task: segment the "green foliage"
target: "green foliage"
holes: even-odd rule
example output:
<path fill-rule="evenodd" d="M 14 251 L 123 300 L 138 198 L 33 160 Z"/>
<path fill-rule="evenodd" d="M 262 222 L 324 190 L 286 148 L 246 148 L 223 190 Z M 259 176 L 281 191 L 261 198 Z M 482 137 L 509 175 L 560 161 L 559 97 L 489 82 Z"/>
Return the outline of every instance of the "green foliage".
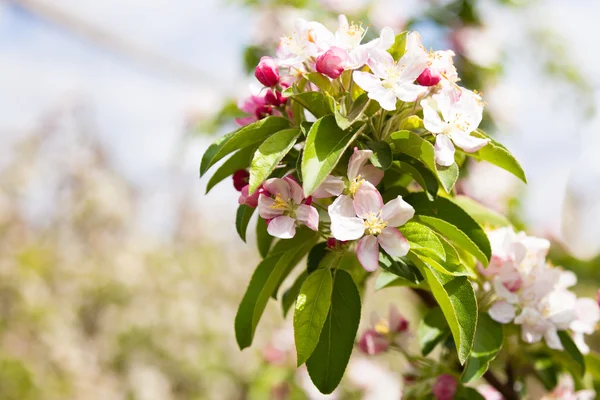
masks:
<path fill-rule="evenodd" d="M 420 348 L 423 355 L 426 356 L 440 343 L 447 338 L 450 333 L 450 329 L 441 308 L 437 307 L 428 311 L 424 317 L 420 322 L 417 331 L 417 336 Z"/>
<path fill-rule="evenodd" d="M 377 290 L 390 286 L 403 286 L 420 287 L 424 279 L 421 273 L 410 260 L 404 257 L 393 257 L 383 252 L 380 252 L 379 264 L 384 270 L 379 275 L 376 286 Z"/>
<path fill-rule="evenodd" d="M 429 200 L 434 200 L 437 196 L 439 188 L 439 185 L 435 175 L 421 162 L 407 155 L 401 154 L 394 157 L 397 161 L 395 163 L 401 171 L 410 175 L 425 191 Z"/>
<path fill-rule="evenodd" d="M 267 224 L 265 220 L 261 218 L 258 218 L 256 229 L 257 245 L 258 251 L 262 258 L 266 257 L 269 251 L 274 238 L 267 231 Z"/>
<path fill-rule="evenodd" d="M 493 210 L 488 208 L 474 200 L 466 196 L 460 196 L 452 197 L 452 201 L 462 208 L 465 211 L 478 223 L 482 226 L 486 227 L 487 226 L 495 228 L 510 226 L 511 224 L 507 218 Z"/>
<path fill-rule="evenodd" d="M 336 270 L 334 280 L 331 304 L 327 318 L 316 347 L 306 364 L 311 380 L 322 393 L 329 394 L 337 387 L 343 375 L 352 352 L 361 314 L 361 300 L 357 287 L 349 274 L 342 270 Z"/>
<path fill-rule="evenodd" d="M 474 381 L 482 376 L 486 372 L 489 367 L 489 363 L 493 361 L 502 347 L 503 341 L 503 329 L 501 324 L 495 321 L 486 313 L 480 313 L 479 315 L 475 337 L 472 351 L 467 361 L 465 368 L 461 377 L 461 381 L 465 383 Z"/>
<path fill-rule="evenodd" d="M 409 32 L 405 31 L 397 35 L 396 35 L 394 43 L 388 50 L 388 51 L 397 62 L 404 54 L 406 50 L 406 42 L 407 36 Z"/>
<path fill-rule="evenodd" d="M 243 204 L 238 207 L 236 218 L 236 228 L 237 232 L 241 239 L 245 242 L 246 240 L 246 235 L 247 227 L 252 216 L 255 210 L 255 209 Z"/>
<path fill-rule="evenodd" d="M 302 93 L 294 94 L 290 96 L 291 101 L 296 103 L 302 106 L 317 118 L 321 118 L 333 113 L 334 107 L 334 101 L 331 97 L 320 92 L 304 92 Z"/>
<path fill-rule="evenodd" d="M 369 149 L 373 150 L 373 155 L 370 159 L 372 164 L 378 168 L 385 170 L 391 167 L 393 160 L 391 148 L 387 142 L 383 141 L 373 141 L 368 144 Z"/>
<path fill-rule="evenodd" d="M 481 130 L 477 130 L 471 135 L 481 138 L 486 138 L 490 139 L 490 143 L 485 146 L 478 151 L 473 153 L 466 153 L 467 155 L 477 159 L 489 162 L 513 174 L 525 183 L 527 183 L 527 180 L 524 171 L 518 162 L 510 152 L 502 145 L 488 136 Z"/>
<path fill-rule="evenodd" d="M 324 258 L 328 253 L 327 248 L 327 242 L 320 242 L 313 247 L 310 251 L 307 258 L 307 273 L 310 274 L 315 271 L 316 271 L 319 265 Z"/>
<path fill-rule="evenodd" d="M 207 184 L 206 193 L 208 193 L 214 186 L 228 177 L 238 170 L 248 168 L 252 159 L 255 148 L 251 146 L 244 149 L 240 150 L 234 154 L 228 159 L 223 164 L 212 176 Z"/>
<path fill-rule="evenodd" d="M 290 150 L 296 142 L 300 132 L 298 128 L 292 128 L 279 131 L 267 138 L 258 148 L 254 154 L 250 168 L 249 191 L 250 195 L 268 178 L 275 168 L 283 158 Z"/>
<path fill-rule="evenodd" d="M 440 262 L 446 262 L 446 254 L 443 246 L 440 240 L 433 230 L 424 225 L 414 222 L 409 222 L 399 228 L 401 233 L 408 241 L 410 245 L 410 251 L 419 255 L 431 258 Z"/>
<path fill-rule="evenodd" d="M 567 368 L 577 377 L 581 377 L 585 374 L 586 368 L 585 360 L 578 348 L 569 335 L 569 333 L 565 331 L 559 331 L 558 335 L 565 351 L 554 351 L 553 354 L 556 358 L 566 365 Z"/>
<path fill-rule="evenodd" d="M 308 275 L 307 271 L 303 271 L 296 279 L 290 288 L 285 291 L 281 298 L 283 315 L 285 317 L 292 306 L 294 305 L 299 294 L 302 286 Z"/>

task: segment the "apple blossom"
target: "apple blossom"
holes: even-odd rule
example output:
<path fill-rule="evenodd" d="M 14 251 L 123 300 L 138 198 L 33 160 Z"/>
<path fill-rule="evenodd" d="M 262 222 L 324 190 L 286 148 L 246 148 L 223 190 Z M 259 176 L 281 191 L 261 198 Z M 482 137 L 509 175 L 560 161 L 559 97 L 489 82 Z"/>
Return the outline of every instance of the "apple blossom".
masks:
<path fill-rule="evenodd" d="M 287 102 L 287 98 L 282 96 L 282 93 L 276 90 L 275 91 L 269 90 L 265 93 L 264 99 L 265 98 L 266 105 L 270 105 L 274 107 L 279 107 L 283 105 Z"/>
<path fill-rule="evenodd" d="M 250 174 L 249 173 L 246 169 L 240 169 L 235 172 L 232 176 L 233 183 L 234 187 L 237 191 L 241 191 L 248 183 Z"/>
<path fill-rule="evenodd" d="M 456 379 L 453 375 L 447 374 L 443 374 L 438 376 L 436 381 L 432 388 L 432 393 L 437 400 L 451 400 L 453 399 L 457 389 L 458 383 Z"/>
<path fill-rule="evenodd" d="M 252 208 L 256 208 L 258 205 L 259 196 L 262 194 L 269 196 L 269 194 L 262 185 L 251 195 L 249 195 L 249 185 L 247 184 L 242 188 L 241 193 L 238 199 L 238 204 L 242 205 L 243 204 L 247 205 Z"/>
<path fill-rule="evenodd" d="M 334 39 L 332 33 L 325 27 L 321 24 L 313 21 L 309 22 L 302 19 L 297 19 L 295 25 L 295 29 L 292 35 L 281 38 L 277 51 L 278 64 L 281 66 L 292 67 L 302 63 L 313 57 L 317 56 L 329 48 Z"/>
<path fill-rule="evenodd" d="M 323 183 L 313 192 L 312 196 L 316 198 L 324 198 L 341 195 L 345 190 L 352 197 L 364 182 L 369 182 L 374 186 L 378 185 L 383 177 L 384 172 L 373 165 L 367 163 L 374 153 L 370 150 L 359 150 L 356 146 L 352 155 L 349 161 L 347 173 L 347 183 L 341 178 L 330 175 L 326 177 Z"/>
<path fill-rule="evenodd" d="M 259 214 L 262 218 L 271 220 L 268 225 L 268 233 L 276 237 L 285 239 L 291 238 L 295 235 L 297 223 L 301 223 L 316 231 L 318 230 L 319 216 L 318 211 L 312 206 L 305 204 L 305 200 L 302 188 L 293 178 L 287 176 L 283 178 L 272 178 L 266 181 L 263 185 L 265 189 L 269 194 L 260 194 L 258 201 L 258 206 Z"/>
<path fill-rule="evenodd" d="M 365 181 L 356 192 L 353 200 L 348 196 L 341 195 L 330 205 L 328 209 L 331 220 L 331 231 L 334 237 L 339 240 L 354 240 L 359 239 L 357 250 L 357 256 L 362 266 L 368 271 L 375 271 L 379 264 L 379 249 L 380 245 L 389 255 L 397 257 L 407 255 L 409 248 L 408 242 L 396 228 L 404 224 L 414 216 L 414 208 L 404 201 L 401 195 L 384 205 L 381 195 L 373 185 Z"/>
<path fill-rule="evenodd" d="M 446 86 L 441 92 L 421 101 L 421 106 L 423 107 L 424 123 L 425 128 L 436 136 L 435 147 L 436 164 L 443 166 L 451 166 L 454 162 L 454 144 L 466 152 L 475 152 L 490 142 L 486 139 L 473 137 L 469 134 L 476 130 L 481 121 L 483 112 L 483 102 L 479 94 L 466 89 L 453 86 Z"/>
<path fill-rule="evenodd" d="M 392 304 L 390 304 L 387 319 L 380 318 L 376 313 L 372 315 L 371 322 L 371 328 L 364 332 L 359 341 L 359 347 L 365 354 L 373 355 L 385 352 L 391 345 L 402 346 L 406 340 L 406 335 L 408 332 L 409 323 L 399 312 L 397 308 Z"/>
<path fill-rule="evenodd" d="M 344 69 L 344 64 L 348 59 L 348 55 L 346 51 L 338 47 L 332 46 L 331 48 L 321 55 L 316 59 L 316 68 L 317 72 L 325 75 L 332 79 L 336 79 L 343 73 Z"/>
<path fill-rule="evenodd" d="M 564 374 L 559 377 L 559 381 L 557 386 L 552 391 L 541 398 L 541 400 L 592 400 L 596 398 L 596 394 L 594 390 L 583 390 L 575 391 L 575 385 L 572 377 L 568 374 Z"/>
<path fill-rule="evenodd" d="M 262 94 L 252 95 L 238 103 L 238 108 L 242 111 L 250 115 L 241 118 L 237 118 L 235 121 L 238 125 L 243 126 L 247 125 L 261 119 L 265 118 L 267 116 L 272 114 L 272 107 L 268 105 L 265 97 L 265 93 Z"/>
<path fill-rule="evenodd" d="M 573 334 L 573 338 L 580 351 L 584 354 L 588 354 L 591 350 L 584 340 L 584 335 L 589 335 L 594 333 L 598 324 L 600 321 L 600 307 L 594 299 L 588 298 L 580 298 L 576 300 L 575 309 L 575 317 L 569 327 Z"/>
<path fill-rule="evenodd" d="M 255 76 L 257 80 L 265 86 L 270 87 L 277 85 L 279 81 L 279 73 L 277 64 L 273 58 L 266 56 L 262 56 L 255 70 Z"/>
<path fill-rule="evenodd" d="M 370 53 L 368 64 L 373 73 L 358 71 L 353 72 L 353 78 L 356 84 L 368 93 L 369 98 L 378 102 L 383 109 L 390 111 L 395 110 L 397 99 L 407 102 L 416 101 L 418 97 L 425 93 L 427 89 L 414 83 L 417 78 L 427 66 L 427 54 L 423 50 L 417 33 L 412 32 L 407 35 L 406 44 L 406 52 L 397 63 L 388 52 L 378 49 L 373 49 Z"/>

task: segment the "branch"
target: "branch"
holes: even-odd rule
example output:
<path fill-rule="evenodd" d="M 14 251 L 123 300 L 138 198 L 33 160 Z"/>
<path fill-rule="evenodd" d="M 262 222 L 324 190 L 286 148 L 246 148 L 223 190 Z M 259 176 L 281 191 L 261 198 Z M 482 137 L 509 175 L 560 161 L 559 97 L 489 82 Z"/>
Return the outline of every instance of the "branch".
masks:
<path fill-rule="evenodd" d="M 501 393 L 505 400 L 519 400 L 519 397 L 515 390 L 513 386 L 508 383 L 506 385 L 501 382 L 495 375 L 492 371 L 488 369 L 483 376 L 485 380 L 499 392 Z"/>

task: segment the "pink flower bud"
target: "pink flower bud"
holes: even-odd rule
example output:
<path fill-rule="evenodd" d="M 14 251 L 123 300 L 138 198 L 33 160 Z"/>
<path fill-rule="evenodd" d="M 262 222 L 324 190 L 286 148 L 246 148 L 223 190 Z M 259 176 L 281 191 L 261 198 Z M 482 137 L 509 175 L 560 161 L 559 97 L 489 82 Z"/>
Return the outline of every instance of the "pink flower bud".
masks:
<path fill-rule="evenodd" d="M 330 49 L 316 59 L 316 70 L 320 73 L 326 75 L 332 79 L 336 79 L 343 73 L 344 69 L 343 64 L 348 60 L 348 56 L 346 51 L 338 47 L 332 46 Z"/>
<path fill-rule="evenodd" d="M 597 300 L 599 307 L 600 305 L 600 288 L 597 293 Z"/>
<path fill-rule="evenodd" d="M 370 329 L 364 332 L 359 342 L 359 348 L 365 353 L 369 355 L 374 355 L 382 353 L 386 351 L 389 347 L 390 343 L 388 339 L 384 336 L 380 335 L 375 329 Z"/>
<path fill-rule="evenodd" d="M 241 190 L 240 196 L 238 200 L 238 204 L 242 205 L 243 204 L 247 205 L 252 208 L 256 208 L 258 205 L 258 200 L 260 195 L 263 194 L 270 196 L 270 195 L 261 185 L 252 195 L 248 196 L 249 189 L 249 185 L 245 185 Z"/>
<path fill-rule="evenodd" d="M 235 172 L 232 176 L 234 188 L 238 191 L 242 191 L 243 188 L 248 184 L 250 175 L 248 171 L 244 169 L 240 169 Z"/>
<path fill-rule="evenodd" d="M 443 374 L 438 377 L 436 382 L 432 388 L 432 392 L 437 400 L 451 400 L 453 399 L 457 389 L 457 382 L 455 377 L 449 374 Z"/>
<path fill-rule="evenodd" d="M 272 87 L 276 85 L 279 81 L 279 74 L 277 65 L 275 61 L 270 57 L 264 56 L 260 60 L 255 70 L 255 76 L 258 81 L 264 85 L 268 87 Z"/>
<path fill-rule="evenodd" d="M 303 204 L 310 205 L 312 204 L 313 200 L 312 196 L 308 196 L 304 201 Z"/>
<path fill-rule="evenodd" d="M 265 94 L 265 100 L 267 104 L 276 107 L 283 105 L 287 102 L 287 98 L 282 96 L 281 92 L 277 91 L 274 92 L 270 90 Z"/>
<path fill-rule="evenodd" d="M 348 242 L 346 241 L 341 241 L 336 239 L 332 237 L 327 240 L 327 246 L 329 249 L 333 249 L 346 244 Z"/>
<path fill-rule="evenodd" d="M 267 105 L 257 107 L 255 111 L 255 117 L 259 120 L 264 118 L 267 116 L 271 115 L 272 111 L 272 107 Z"/>
<path fill-rule="evenodd" d="M 417 79 L 417 83 L 422 86 L 433 86 L 437 85 L 440 81 L 441 80 L 441 76 L 439 73 L 433 72 L 430 68 L 426 68 L 419 76 Z"/>

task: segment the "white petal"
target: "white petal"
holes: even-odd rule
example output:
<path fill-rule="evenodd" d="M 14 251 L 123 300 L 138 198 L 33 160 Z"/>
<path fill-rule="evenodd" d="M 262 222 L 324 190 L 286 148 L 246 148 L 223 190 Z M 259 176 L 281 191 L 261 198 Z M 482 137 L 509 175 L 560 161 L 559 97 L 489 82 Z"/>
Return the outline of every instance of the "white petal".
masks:
<path fill-rule="evenodd" d="M 352 76 L 355 83 L 361 88 L 367 92 L 369 92 L 382 89 L 381 80 L 373 74 L 361 71 L 354 71 Z"/>
<path fill-rule="evenodd" d="M 274 202 L 272 198 L 267 196 L 261 193 L 258 200 L 258 208 L 259 214 L 262 218 L 266 219 L 270 219 L 275 218 L 283 214 L 283 210 L 278 210 L 271 208 Z"/>
<path fill-rule="evenodd" d="M 387 78 L 389 74 L 388 70 L 391 68 L 398 69 L 391 54 L 386 51 L 379 49 L 373 49 L 369 54 L 369 59 L 368 64 L 370 68 L 373 72 L 376 77 L 383 78 Z"/>
<path fill-rule="evenodd" d="M 377 101 L 382 108 L 388 111 L 392 111 L 396 109 L 397 98 L 394 89 L 387 89 L 383 87 L 369 91 L 368 92 L 368 97 L 373 100 Z"/>
<path fill-rule="evenodd" d="M 379 40 L 376 44 L 376 48 L 383 50 L 387 50 L 394 44 L 395 40 L 395 35 L 393 29 L 389 27 L 384 27 L 381 31 Z"/>
<path fill-rule="evenodd" d="M 378 268 L 379 264 L 379 246 L 377 238 L 373 236 L 369 235 L 364 237 L 358 242 L 357 251 L 357 256 L 359 261 L 365 270 L 372 272 Z"/>
<path fill-rule="evenodd" d="M 348 59 L 343 65 L 344 69 L 348 70 L 357 69 L 363 66 L 368 62 L 369 56 L 369 49 L 362 46 L 360 46 L 352 50 L 348 54 Z"/>
<path fill-rule="evenodd" d="M 449 135 L 454 143 L 454 144 L 466 152 L 470 153 L 477 151 L 489 143 L 491 139 L 483 138 L 478 138 L 464 132 L 454 132 Z"/>
<path fill-rule="evenodd" d="M 444 134 L 437 134 L 435 144 L 434 146 L 436 163 L 441 166 L 451 166 L 454 162 L 454 155 L 455 151 L 454 146 L 452 142 L 448 136 Z"/>
<path fill-rule="evenodd" d="M 279 194 L 284 201 L 289 200 L 290 196 L 290 185 L 286 180 L 278 178 L 273 178 L 266 180 L 263 186 L 266 190 L 274 196 Z"/>
<path fill-rule="evenodd" d="M 549 348 L 557 350 L 564 350 L 563 346 L 557 332 L 556 328 L 552 327 L 546 331 L 544 335 L 544 337 L 545 341 Z"/>
<path fill-rule="evenodd" d="M 348 217 L 352 218 L 356 216 L 352 199 L 348 196 L 344 195 L 340 195 L 328 208 L 328 212 L 331 220 L 341 217 Z"/>
<path fill-rule="evenodd" d="M 364 235 L 365 229 L 364 222 L 361 218 L 353 217 L 354 218 L 346 217 L 338 217 L 336 218 L 332 218 L 330 227 L 332 235 L 338 240 L 344 241 L 355 240 L 360 238 Z"/>
<path fill-rule="evenodd" d="M 304 195 L 302 187 L 300 186 L 294 178 L 289 175 L 283 178 L 287 183 L 288 183 L 290 191 L 290 197 L 294 200 L 295 204 L 300 204 L 304 198 Z"/>
<path fill-rule="evenodd" d="M 496 321 L 505 324 L 511 322 L 515 318 L 516 312 L 514 306 L 504 301 L 496 301 L 490 308 L 488 312 L 491 318 Z"/>
<path fill-rule="evenodd" d="M 364 218 L 370 214 L 377 214 L 383 207 L 383 201 L 381 195 L 372 185 L 362 184 L 356 192 L 354 196 L 353 206 L 357 216 L 363 218 Z"/>
<path fill-rule="evenodd" d="M 378 237 L 377 235 L 377 241 L 386 252 L 390 255 L 394 257 L 401 257 L 406 255 L 410 249 L 410 246 L 407 240 L 403 236 L 398 229 L 390 227 L 386 227 Z"/>
<path fill-rule="evenodd" d="M 304 204 L 299 205 L 296 211 L 296 217 L 298 221 L 302 222 L 306 225 L 311 229 L 318 232 L 319 217 L 319 213 L 315 207 Z"/>
<path fill-rule="evenodd" d="M 394 92 L 396 97 L 405 102 L 414 102 L 428 90 L 428 88 L 420 85 L 413 84 L 412 80 L 398 85 L 394 88 Z"/>
<path fill-rule="evenodd" d="M 347 175 L 350 180 L 353 180 L 357 176 L 360 169 L 365 166 L 369 159 L 374 153 L 370 150 L 358 150 L 358 148 L 355 148 L 353 153 L 349 161 L 348 167 L 348 171 Z"/>
<path fill-rule="evenodd" d="M 361 177 L 370 183 L 374 186 L 378 185 L 384 176 L 384 172 L 373 165 L 369 164 L 361 168 L 358 173 Z"/>
<path fill-rule="evenodd" d="M 313 192 L 311 196 L 318 199 L 322 198 L 326 198 L 335 196 L 339 196 L 343 191 L 346 186 L 341 178 L 330 175 L 328 175 L 318 188 Z"/>
<path fill-rule="evenodd" d="M 291 238 L 295 235 L 296 229 L 295 224 L 295 220 L 288 216 L 280 216 L 273 219 L 269 222 L 267 231 L 271 235 L 275 237 L 283 239 L 287 239 Z"/>
<path fill-rule="evenodd" d="M 415 211 L 413 207 L 408 203 L 401 198 L 403 197 L 399 195 L 398 197 L 388 202 L 382 209 L 382 219 L 389 224 L 387 226 L 396 227 L 403 225 L 414 216 Z"/>
<path fill-rule="evenodd" d="M 434 100 L 430 99 L 425 99 L 420 102 L 421 107 L 422 105 L 424 118 L 423 120 L 425 128 L 429 131 L 433 133 L 440 133 L 444 131 L 445 125 L 440 116 L 437 110 L 437 104 Z"/>

